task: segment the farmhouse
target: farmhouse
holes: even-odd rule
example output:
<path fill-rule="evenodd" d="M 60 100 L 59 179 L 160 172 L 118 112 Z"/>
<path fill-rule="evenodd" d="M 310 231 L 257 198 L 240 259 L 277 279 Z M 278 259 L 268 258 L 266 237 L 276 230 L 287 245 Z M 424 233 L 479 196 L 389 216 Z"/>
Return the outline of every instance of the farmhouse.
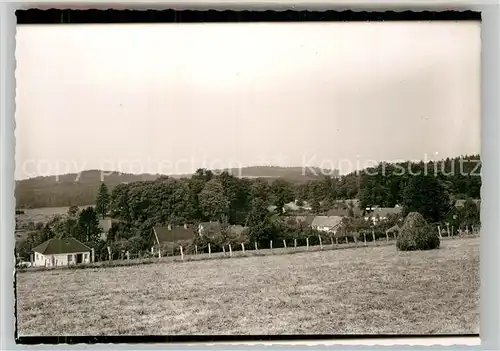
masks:
<path fill-rule="evenodd" d="M 311 226 L 313 229 L 324 232 L 328 232 L 335 233 L 338 228 L 339 228 L 341 224 L 342 218 L 341 216 L 316 216 L 313 220 Z"/>
<path fill-rule="evenodd" d="M 366 215 L 364 219 L 367 221 L 369 220 L 373 222 L 374 224 L 380 221 L 384 221 L 388 219 L 388 216 L 400 214 L 402 212 L 402 208 L 398 206 L 396 206 L 392 208 L 376 207 L 370 212 Z"/>
<path fill-rule="evenodd" d="M 182 226 L 174 226 L 170 225 L 166 226 L 154 226 L 152 232 L 153 230 L 153 240 L 156 245 L 160 245 L 166 243 L 172 243 L 183 240 L 193 240 L 196 234 L 195 230 L 191 227 L 186 224 Z"/>
<path fill-rule="evenodd" d="M 76 239 L 71 237 L 69 238 L 55 238 L 47 240 L 33 249 L 34 255 L 34 266 L 44 266 L 48 267 L 53 266 L 58 266 L 78 264 L 91 262 L 91 249 Z"/>

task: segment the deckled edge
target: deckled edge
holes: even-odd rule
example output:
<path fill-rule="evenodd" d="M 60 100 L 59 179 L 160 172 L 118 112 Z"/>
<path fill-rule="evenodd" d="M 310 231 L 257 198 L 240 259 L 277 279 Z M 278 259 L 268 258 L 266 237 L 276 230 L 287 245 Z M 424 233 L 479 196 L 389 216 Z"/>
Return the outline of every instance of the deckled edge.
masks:
<path fill-rule="evenodd" d="M 351 10 L 346 8 L 346 6 L 331 6 L 319 4 L 320 9 L 314 10 L 309 10 L 310 6 L 298 5 L 288 5 L 288 7 L 281 5 L 261 3 L 262 9 L 256 8 L 252 10 L 241 9 L 241 5 L 233 4 L 218 4 L 214 6 L 207 7 L 199 6 L 188 6 L 177 4 L 170 6 L 166 6 L 166 4 L 153 3 L 146 6 L 139 4 L 122 4 L 118 3 L 114 4 L 110 7 L 105 4 L 96 3 L 88 6 L 76 5 L 75 6 L 62 4 L 53 6 L 53 5 L 23 3 L 15 5 L 15 9 L 35 9 L 48 10 L 52 9 L 75 10 L 140 10 L 144 11 L 151 10 L 201 11 L 234 12 L 247 12 L 251 11 L 268 12 L 280 12 L 289 10 L 298 11 L 306 10 L 314 12 L 322 12 L 330 10 L 346 13 L 358 13 L 375 12 L 402 13 L 421 12 L 425 13 L 434 12 L 458 12 L 477 11 L 471 10 L 471 6 L 454 6 L 452 10 L 438 6 L 418 6 L 420 5 L 413 6 L 414 10 L 401 9 L 400 11 L 396 11 L 379 9 L 373 9 L 373 12 L 365 9 L 371 6 L 359 5 L 350 6 L 350 8 L 359 7 L 359 10 Z M 360 338 L 360 344 L 333 340 L 329 342 L 299 341 L 298 339 L 293 345 L 287 342 L 238 342 L 232 343 L 224 342 L 215 344 L 213 343 L 197 343 L 171 344 L 171 346 L 179 349 L 190 348 L 207 348 L 227 349 L 236 346 L 246 347 L 251 346 L 259 348 L 279 347 L 294 348 L 300 348 L 313 346 L 322 348 L 334 346 L 338 348 L 342 348 L 346 347 L 359 349 L 374 346 L 387 346 L 392 347 L 397 346 L 417 348 L 420 347 L 441 347 L 445 346 L 452 347 L 473 346 L 481 343 L 480 338 L 470 338 L 473 339 L 478 339 L 478 342 L 462 343 L 425 343 L 421 344 L 397 342 L 377 343 L 376 341 L 363 343 Z M 7 106 L 2 113 L 6 115 L 0 121 L 7 126 L 7 130 L 1 134 L 3 140 L 12 130 L 13 143 L 11 143 L 14 152 L 15 150 L 15 119 L 12 119 L 12 127 L 10 130 L 9 117 L 10 115 L 14 116 L 16 107 L 15 98 L 15 87 L 16 82 L 15 77 L 12 73 L 8 73 L 10 66 L 4 71 L 3 66 L 9 63 L 8 55 L 14 55 L 15 51 L 15 41 L 3 32 L 11 32 L 4 29 L 10 25 L 10 21 L 5 21 L 5 17 L 13 18 L 15 23 L 15 16 L 14 12 L 5 14 L 2 10 L 1 22 L 8 22 L 7 25 L 0 27 L 0 33 L 7 38 L 1 52 L 5 52 L 2 58 L 2 69 L 0 72 L 5 72 L 8 78 L 6 83 L 6 87 L 13 86 L 13 97 L 6 93 L 6 99 L 12 98 L 12 104 L 0 104 L 0 106 Z M 12 217 L 14 217 L 15 205 L 15 199 L 13 195 L 13 188 L 11 198 L 13 207 L 9 206 L 4 207 L 5 193 L 5 187 L 2 185 L 0 193 L 2 202 L 1 223 L 6 223 L 4 215 L 12 211 Z M 8 149 L 1 156 L 2 172 L 0 179 L 3 183 L 10 181 L 11 177 L 5 177 L 6 173 L 4 170 L 5 156 L 10 157 L 8 153 L 10 151 L 7 138 L 6 145 L 2 145 L 3 150 Z M 98 347 L 100 345 L 111 344 L 128 348 L 132 344 L 114 343 L 110 343 L 90 344 L 80 343 L 70 345 L 86 345 L 90 348 Z M 12 183 L 14 189 L 15 185 L 13 178 L 15 163 L 13 163 L 12 174 Z M 12 225 L 1 226 L 3 232 L 13 226 Z M 15 268 L 12 263 L 13 271 L 13 283 L 15 283 Z M 14 73 L 16 66 L 15 55 L 12 66 Z M 0 4 L 0 6 L 10 9 L 8 5 L 13 4 Z M 165 344 L 148 344 L 151 346 L 165 346 Z M 15 331 L 17 336 L 17 322 L 15 314 L 14 316 L 16 327 Z M 0 349 L 4 349 L 4 341 L 0 345 Z M 64 346 L 71 346 L 68 344 L 56 344 Z M 442 338 L 437 337 L 431 340 L 437 340 Z M 280 8 L 268 9 L 276 6 Z M 15 34 L 15 24 L 13 26 Z M 8 50 L 3 50 L 5 46 Z M 9 222 L 14 222 L 12 218 Z M 463 338 L 458 338 L 458 340 L 463 340 Z M 10 51 L 11 46 L 14 50 Z M 249 5 L 243 5 L 245 8 Z M 2 127 L 0 131 L 5 130 Z M 10 105 L 12 107 L 9 112 Z"/>

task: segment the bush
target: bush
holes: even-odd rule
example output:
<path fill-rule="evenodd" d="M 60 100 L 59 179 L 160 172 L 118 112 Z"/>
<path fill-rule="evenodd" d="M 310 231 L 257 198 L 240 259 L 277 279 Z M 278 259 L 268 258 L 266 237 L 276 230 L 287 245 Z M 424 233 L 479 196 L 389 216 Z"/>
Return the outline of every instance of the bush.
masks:
<path fill-rule="evenodd" d="M 396 243 L 397 249 L 402 251 L 423 250 L 439 249 L 440 241 L 439 236 L 436 230 L 433 229 L 426 221 L 421 214 L 412 211 L 407 217 L 398 235 Z"/>

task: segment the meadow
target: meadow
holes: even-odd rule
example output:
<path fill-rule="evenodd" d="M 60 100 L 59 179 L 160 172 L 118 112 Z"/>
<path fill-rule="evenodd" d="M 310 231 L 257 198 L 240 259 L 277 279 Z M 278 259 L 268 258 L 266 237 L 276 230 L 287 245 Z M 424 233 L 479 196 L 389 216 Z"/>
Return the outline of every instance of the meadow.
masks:
<path fill-rule="evenodd" d="M 162 262 L 154 264 L 119 267 L 53 270 L 17 273 L 16 279 L 17 289 L 18 332 L 20 336 L 89 335 L 128 335 L 259 334 L 418 334 L 479 333 L 479 238 L 442 240 L 441 249 L 429 251 L 400 252 L 393 246 L 373 246 L 336 250 L 301 252 L 291 255 L 254 256 L 180 262 Z"/>

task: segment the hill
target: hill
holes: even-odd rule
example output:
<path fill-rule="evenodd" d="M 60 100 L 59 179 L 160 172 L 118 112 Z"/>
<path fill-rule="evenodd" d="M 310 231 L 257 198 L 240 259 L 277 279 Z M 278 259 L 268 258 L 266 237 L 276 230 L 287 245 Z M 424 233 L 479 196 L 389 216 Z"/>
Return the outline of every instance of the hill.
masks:
<path fill-rule="evenodd" d="M 154 180 L 158 178 L 160 174 L 132 174 L 94 170 L 88 170 L 78 174 L 67 174 L 55 176 L 38 177 L 17 181 L 15 192 L 17 208 L 61 207 L 66 206 L 80 206 L 93 204 L 99 187 L 102 180 L 111 189 L 121 183 Z M 330 170 L 310 169 L 305 170 L 300 167 L 254 166 L 237 169 L 229 169 L 228 172 L 236 176 L 248 178 L 264 178 L 271 181 L 280 178 L 295 183 L 301 183 L 317 179 L 323 174 L 332 174 Z M 168 175 L 174 178 L 183 178 L 190 177 L 190 174 L 182 174 L 178 175 Z"/>

